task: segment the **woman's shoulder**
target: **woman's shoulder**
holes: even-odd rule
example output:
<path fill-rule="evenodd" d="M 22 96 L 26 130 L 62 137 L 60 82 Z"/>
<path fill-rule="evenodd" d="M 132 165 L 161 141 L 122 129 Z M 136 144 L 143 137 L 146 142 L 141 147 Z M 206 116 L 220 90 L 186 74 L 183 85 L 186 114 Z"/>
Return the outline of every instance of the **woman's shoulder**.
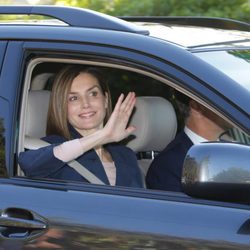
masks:
<path fill-rule="evenodd" d="M 57 135 L 49 135 L 40 139 L 43 140 L 47 142 L 52 144 L 53 143 L 62 143 L 66 141 L 66 140 L 63 136 Z"/>

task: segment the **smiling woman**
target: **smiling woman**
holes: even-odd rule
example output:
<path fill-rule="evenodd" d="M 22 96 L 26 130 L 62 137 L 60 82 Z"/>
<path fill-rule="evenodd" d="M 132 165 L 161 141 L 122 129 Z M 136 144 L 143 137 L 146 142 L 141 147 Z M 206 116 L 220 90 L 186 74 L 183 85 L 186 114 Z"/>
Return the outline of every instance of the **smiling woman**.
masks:
<path fill-rule="evenodd" d="M 69 121 L 82 136 L 85 136 L 97 130 L 103 126 L 103 121 L 106 115 L 106 110 L 108 106 L 108 97 L 106 94 L 107 92 L 103 93 L 98 82 L 97 78 L 86 72 L 82 72 L 73 81 L 72 83 L 68 100 L 68 117 Z M 86 83 L 83 85 L 82 83 Z"/>
<path fill-rule="evenodd" d="M 47 135 L 43 140 L 50 143 L 51 145 L 35 150 L 31 150 L 21 153 L 19 157 L 19 162 L 21 167 L 27 176 L 34 177 L 43 177 L 68 180 L 83 181 L 87 180 L 67 164 L 75 159 L 106 184 L 135 187 L 143 187 L 141 175 L 134 152 L 130 149 L 117 143 L 130 135 L 136 129 L 132 126 L 127 126 L 128 121 L 133 110 L 136 98 L 134 93 L 130 92 L 125 99 L 123 94 L 121 94 L 115 106 L 114 110 L 111 115 L 111 101 L 108 87 L 105 80 L 102 76 L 102 72 L 98 69 L 72 65 L 63 68 L 56 77 L 53 85 L 48 112 L 47 129 Z"/>
<path fill-rule="evenodd" d="M 58 130 L 66 139 L 71 139 L 70 133 L 68 127 L 68 122 L 83 136 L 90 133 L 89 129 L 97 130 L 96 126 L 100 127 L 104 123 L 106 123 L 111 114 L 111 101 L 110 94 L 104 74 L 99 69 L 91 67 L 92 68 L 88 68 L 73 66 L 67 66 L 57 76 L 54 81 L 50 105 L 48 115 L 47 134 L 57 134 Z M 90 111 L 93 112 L 97 111 L 94 116 L 91 116 L 92 119 L 84 119 Z M 97 124 L 87 124 L 93 122 L 93 119 Z"/>

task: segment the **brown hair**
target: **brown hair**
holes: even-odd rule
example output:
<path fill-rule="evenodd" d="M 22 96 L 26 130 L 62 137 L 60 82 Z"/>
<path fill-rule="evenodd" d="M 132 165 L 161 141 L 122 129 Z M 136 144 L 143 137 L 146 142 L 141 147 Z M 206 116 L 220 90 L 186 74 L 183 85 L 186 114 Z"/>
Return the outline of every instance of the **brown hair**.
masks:
<path fill-rule="evenodd" d="M 50 100 L 47 119 L 47 125 L 46 134 L 50 135 L 54 134 L 64 136 L 67 140 L 72 139 L 70 133 L 69 129 L 67 105 L 68 99 L 68 95 L 70 91 L 71 86 L 74 79 L 76 77 L 81 73 L 87 73 L 93 75 L 97 79 L 102 91 L 103 95 L 107 94 L 108 102 L 108 106 L 106 114 L 104 121 L 104 125 L 110 117 L 112 111 L 112 107 L 110 93 L 108 86 L 103 73 L 100 69 L 93 67 L 86 67 L 79 65 L 71 65 L 65 67 L 61 70 L 59 72 L 56 76 L 53 85 Z"/>

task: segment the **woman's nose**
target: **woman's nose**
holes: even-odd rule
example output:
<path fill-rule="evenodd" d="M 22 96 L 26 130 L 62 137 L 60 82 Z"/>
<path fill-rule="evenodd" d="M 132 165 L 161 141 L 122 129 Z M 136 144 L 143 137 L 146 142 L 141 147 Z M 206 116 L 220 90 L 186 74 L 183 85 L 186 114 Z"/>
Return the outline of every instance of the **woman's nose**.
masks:
<path fill-rule="evenodd" d="M 88 108 L 90 105 L 89 99 L 86 97 L 84 98 L 82 98 L 81 104 L 82 108 Z"/>

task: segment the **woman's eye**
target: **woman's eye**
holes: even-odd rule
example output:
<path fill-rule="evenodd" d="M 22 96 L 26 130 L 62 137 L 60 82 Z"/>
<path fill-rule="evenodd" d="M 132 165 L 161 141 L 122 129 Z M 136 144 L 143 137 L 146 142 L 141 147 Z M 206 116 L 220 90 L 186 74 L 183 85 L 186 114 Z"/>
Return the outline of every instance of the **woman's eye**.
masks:
<path fill-rule="evenodd" d="M 77 100 L 77 96 L 70 96 L 69 99 L 69 101 L 73 101 Z"/>
<path fill-rule="evenodd" d="M 90 96 L 94 96 L 94 97 L 98 95 L 98 91 L 91 91 L 90 94 Z"/>

